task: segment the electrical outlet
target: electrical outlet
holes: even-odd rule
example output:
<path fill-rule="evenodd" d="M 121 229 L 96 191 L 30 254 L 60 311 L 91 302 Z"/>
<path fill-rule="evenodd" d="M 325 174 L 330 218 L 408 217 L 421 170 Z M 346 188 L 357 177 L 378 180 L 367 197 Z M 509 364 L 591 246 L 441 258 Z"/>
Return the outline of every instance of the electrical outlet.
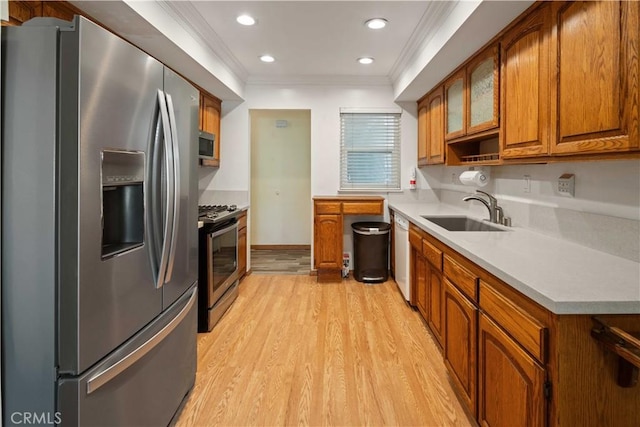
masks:
<path fill-rule="evenodd" d="M 451 176 L 451 183 L 456 183 L 456 177 L 457 179 L 456 173 L 452 173 Z"/>
<path fill-rule="evenodd" d="M 558 190 L 559 194 L 564 196 L 571 197 L 575 197 L 575 174 L 564 174 L 559 177 L 558 182 Z"/>
<path fill-rule="evenodd" d="M 531 179 L 530 175 L 524 175 L 523 180 L 524 178 L 524 188 L 523 186 L 524 193 L 530 193 L 531 191 Z"/>

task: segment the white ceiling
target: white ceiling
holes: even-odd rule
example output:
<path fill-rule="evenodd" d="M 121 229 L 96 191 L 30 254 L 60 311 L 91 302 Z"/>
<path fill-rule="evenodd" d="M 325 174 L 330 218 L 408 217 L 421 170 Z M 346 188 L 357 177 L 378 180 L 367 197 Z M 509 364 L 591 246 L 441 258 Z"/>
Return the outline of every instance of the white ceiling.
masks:
<path fill-rule="evenodd" d="M 377 84 L 392 85 L 396 101 L 415 101 L 430 89 L 529 6 L 534 0 L 502 1 L 473 0 L 453 1 L 250 1 L 161 0 L 157 1 L 122 0 L 109 1 L 71 0 L 74 4 L 122 36 L 145 50 L 223 100 L 242 100 L 245 84 Z M 372 17 L 382 17 L 388 20 L 387 28 L 375 31 L 366 28 L 363 22 Z M 246 13 L 253 15 L 259 22 L 251 27 L 240 26 L 236 21 L 237 16 Z M 371 55 L 376 61 L 368 66 L 357 63 L 356 58 Z M 273 55 L 277 61 L 270 64 L 261 63 L 259 56 L 265 53 Z"/>
<path fill-rule="evenodd" d="M 424 16 L 445 13 L 455 3 L 406 1 L 278 1 L 197 1 L 172 3 L 172 7 L 189 20 L 190 24 L 212 44 L 218 45 L 236 69 L 237 73 L 244 76 L 250 81 L 267 81 L 334 76 L 374 76 L 382 78 L 389 82 L 388 78 L 416 31 Z M 388 20 L 387 28 L 372 31 L 364 25 L 365 20 L 380 16 Z M 256 25 L 249 27 L 238 24 L 235 17 L 246 13 L 257 19 Z M 355 60 L 363 56 L 375 57 L 375 62 L 367 66 L 360 64 Z M 259 56 L 266 53 L 276 57 L 276 62 L 267 64 L 260 61 Z"/>

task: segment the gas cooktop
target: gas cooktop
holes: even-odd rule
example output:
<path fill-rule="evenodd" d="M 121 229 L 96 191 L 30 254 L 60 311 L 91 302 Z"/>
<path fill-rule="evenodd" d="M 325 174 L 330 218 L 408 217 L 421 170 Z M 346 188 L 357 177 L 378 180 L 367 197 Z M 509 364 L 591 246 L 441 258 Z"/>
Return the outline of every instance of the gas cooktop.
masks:
<path fill-rule="evenodd" d="M 235 215 L 237 209 L 237 205 L 200 205 L 198 208 L 198 220 L 206 222 L 213 222 L 215 223 L 223 220 L 228 217 Z"/>

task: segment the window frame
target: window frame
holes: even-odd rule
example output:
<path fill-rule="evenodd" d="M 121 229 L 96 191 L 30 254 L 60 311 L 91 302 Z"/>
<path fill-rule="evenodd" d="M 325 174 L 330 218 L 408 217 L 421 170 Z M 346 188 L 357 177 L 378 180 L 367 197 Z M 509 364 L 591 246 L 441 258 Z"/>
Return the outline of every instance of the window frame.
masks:
<path fill-rule="evenodd" d="M 401 191 L 401 131 L 402 109 L 385 108 L 381 109 L 369 108 L 340 108 L 340 191 L 344 192 L 355 191 L 389 192 L 396 191 Z M 383 153 L 388 154 L 388 158 L 380 158 L 379 162 L 386 165 L 390 170 L 388 179 L 382 179 L 368 183 L 362 180 L 349 181 L 349 169 L 350 165 L 348 158 L 351 153 Z M 351 147 L 346 140 L 345 126 L 356 124 L 346 119 L 357 115 L 370 116 L 387 116 L 381 121 L 391 121 L 390 127 L 381 123 L 379 129 L 382 142 L 354 147 L 353 143 L 357 143 L 358 133 L 356 128 L 355 137 L 351 137 Z M 385 135 L 385 128 L 392 128 L 389 133 Z M 366 134 L 359 137 L 366 139 Z M 392 141 L 392 145 L 388 145 L 388 141 Z"/>

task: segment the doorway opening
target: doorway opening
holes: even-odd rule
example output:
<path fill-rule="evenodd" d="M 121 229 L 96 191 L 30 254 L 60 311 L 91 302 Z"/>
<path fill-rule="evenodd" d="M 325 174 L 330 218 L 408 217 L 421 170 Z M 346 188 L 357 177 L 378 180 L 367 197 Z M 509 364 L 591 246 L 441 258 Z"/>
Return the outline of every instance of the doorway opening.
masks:
<path fill-rule="evenodd" d="M 251 268 L 253 273 L 308 274 L 310 270 L 311 220 L 311 110 L 265 109 L 254 109 L 249 111 L 251 136 Z"/>

